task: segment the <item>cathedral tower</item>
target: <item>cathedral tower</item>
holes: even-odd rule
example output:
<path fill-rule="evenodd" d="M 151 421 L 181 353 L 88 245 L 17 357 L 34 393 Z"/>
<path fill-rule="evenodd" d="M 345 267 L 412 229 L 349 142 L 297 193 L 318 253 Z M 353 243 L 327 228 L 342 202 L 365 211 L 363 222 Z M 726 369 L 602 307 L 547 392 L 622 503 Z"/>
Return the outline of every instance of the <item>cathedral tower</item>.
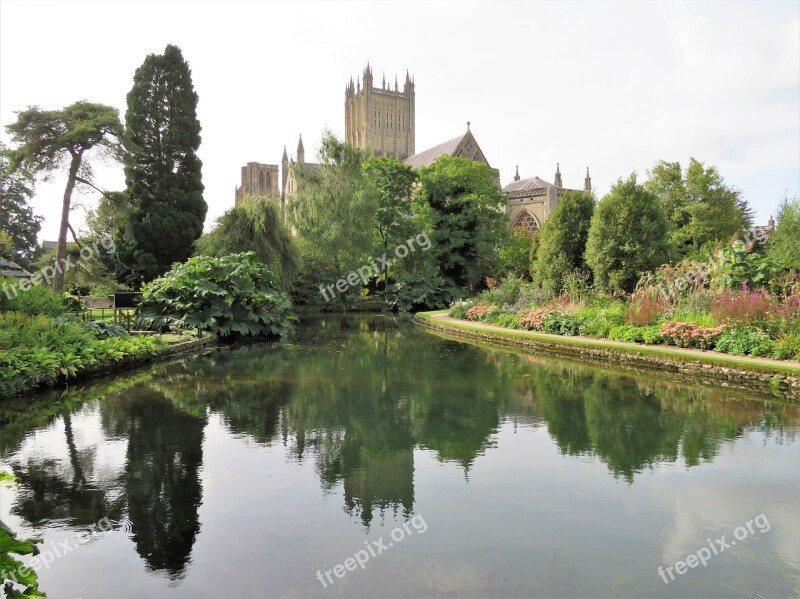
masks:
<path fill-rule="evenodd" d="M 345 119 L 346 141 L 360 148 L 371 148 L 374 155 L 390 155 L 402 160 L 415 154 L 415 91 L 414 82 L 407 72 L 402 92 L 395 79 L 394 89 L 386 86 L 385 75 L 381 89 L 374 87 L 372 70 L 368 63 L 363 73 L 362 80 L 354 83 L 352 77 L 346 87 L 345 98 Z"/>

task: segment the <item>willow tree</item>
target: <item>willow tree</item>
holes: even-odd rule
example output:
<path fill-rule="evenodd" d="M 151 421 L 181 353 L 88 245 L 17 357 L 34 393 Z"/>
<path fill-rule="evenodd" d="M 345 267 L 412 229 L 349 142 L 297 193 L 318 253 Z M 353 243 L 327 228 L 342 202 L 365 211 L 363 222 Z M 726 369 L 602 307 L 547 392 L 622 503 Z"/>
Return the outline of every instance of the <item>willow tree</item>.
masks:
<path fill-rule="evenodd" d="M 200 238 L 197 243 L 197 254 L 219 257 L 230 254 L 253 251 L 259 261 L 280 277 L 282 287 L 289 289 L 297 274 L 299 267 L 299 253 L 290 233 L 284 224 L 282 213 L 276 199 L 265 197 L 252 197 L 247 199 L 218 218 L 214 229 Z"/>
<path fill-rule="evenodd" d="M 292 165 L 299 183 L 297 191 L 286 198 L 287 217 L 290 225 L 299 236 L 304 259 L 310 260 L 339 275 L 344 275 L 361 265 L 371 251 L 374 238 L 375 222 L 378 205 L 377 191 L 371 179 L 364 174 L 363 164 L 369 156 L 368 152 L 339 140 L 329 132 L 323 135 L 321 148 L 318 154 L 319 164 L 311 166 L 298 164 Z"/>
<path fill-rule="evenodd" d="M 126 130 L 124 141 L 127 150 L 125 168 L 127 191 L 131 203 L 126 226 L 121 237 L 120 249 L 121 261 L 130 266 L 126 278 L 133 284 L 149 281 L 167 271 L 172 263 L 186 260 L 192 255 L 194 243 L 202 233 L 208 206 L 203 198 L 202 165 L 197 153 L 201 140 L 201 128 L 196 112 L 198 97 L 194 89 L 189 66 L 176 46 L 168 45 L 162 55 L 150 54 L 135 72 L 133 86 L 127 97 Z"/>
<path fill-rule="evenodd" d="M 117 159 L 121 156 L 120 140 L 123 132 L 118 110 L 109 106 L 81 101 L 60 110 L 43 110 L 35 106 L 19 112 L 17 121 L 6 128 L 17 147 L 11 151 L 11 172 L 20 169 L 32 177 L 39 177 L 46 181 L 58 170 L 68 165 L 68 176 L 62 202 L 61 220 L 56 258 L 58 265 L 63 265 L 67 252 L 67 235 L 72 194 L 77 182 L 92 181 L 92 170 L 89 161 L 84 159 L 87 152 L 94 149 L 96 154 Z M 54 289 L 58 292 L 63 290 L 64 269 L 57 267 L 54 279 Z"/>

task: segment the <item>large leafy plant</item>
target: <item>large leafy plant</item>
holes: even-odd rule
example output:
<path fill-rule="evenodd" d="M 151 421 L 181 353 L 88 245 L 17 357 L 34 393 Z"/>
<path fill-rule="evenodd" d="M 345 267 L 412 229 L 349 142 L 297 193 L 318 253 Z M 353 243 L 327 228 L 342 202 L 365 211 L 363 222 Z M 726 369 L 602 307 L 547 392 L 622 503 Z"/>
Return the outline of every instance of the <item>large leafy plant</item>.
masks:
<path fill-rule="evenodd" d="M 3 586 L 0 589 L 8 599 L 25 599 L 47 596 L 38 589 L 38 580 L 35 570 L 28 568 L 14 556 L 31 555 L 37 555 L 39 551 L 36 545 L 41 542 L 37 539 L 20 539 L 0 521 L 0 571 L 2 575 L 0 582 Z M 15 477 L 7 472 L 0 470 L 0 485 L 14 484 Z"/>
<path fill-rule="evenodd" d="M 279 279 L 256 259 L 253 251 L 218 257 L 198 256 L 176 265 L 162 277 L 151 282 L 143 287 L 140 308 L 143 313 L 151 316 L 155 327 L 167 326 L 213 332 L 222 337 L 245 336 L 286 336 L 292 331 L 292 322 L 298 319 L 290 311 L 291 304 L 287 294 L 281 290 Z"/>

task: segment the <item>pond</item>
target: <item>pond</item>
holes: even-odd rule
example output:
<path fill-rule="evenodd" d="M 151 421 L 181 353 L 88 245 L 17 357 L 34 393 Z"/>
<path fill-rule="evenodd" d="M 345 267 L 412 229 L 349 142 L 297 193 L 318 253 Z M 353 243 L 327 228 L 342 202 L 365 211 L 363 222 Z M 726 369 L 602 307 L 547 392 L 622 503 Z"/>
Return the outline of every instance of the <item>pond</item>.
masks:
<path fill-rule="evenodd" d="M 20 534 L 43 539 L 37 570 L 49 599 L 146 598 L 481 597 L 793 597 L 800 577 L 800 454 L 798 406 L 730 391 L 671 382 L 662 376 L 635 375 L 445 339 L 415 327 L 408 319 L 385 316 L 325 316 L 308 320 L 290 345 L 241 345 L 165 363 L 61 393 L 0 405 L 0 465 L 18 474 L 20 487 L 0 490 L 0 519 Z"/>

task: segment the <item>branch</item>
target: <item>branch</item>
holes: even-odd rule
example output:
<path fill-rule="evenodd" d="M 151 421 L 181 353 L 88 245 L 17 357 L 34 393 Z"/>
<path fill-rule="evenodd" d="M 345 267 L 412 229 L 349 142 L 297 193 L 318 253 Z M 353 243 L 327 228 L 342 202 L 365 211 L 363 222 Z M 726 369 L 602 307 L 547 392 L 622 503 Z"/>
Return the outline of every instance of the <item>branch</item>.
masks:
<path fill-rule="evenodd" d="M 113 203 L 114 199 L 110 196 L 109 196 L 107 192 L 97 187 L 89 181 L 81 177 L 76 175 L 75 180 L 80 183 L 84 184 L 90 187 L 101 194 L 107 199 L 111 200 Z"/>
<path fill-rule="evenodd" d="M 82 249 L 82 246 L 80 242 L 79 242 L 75 232 L 70 223 L 66 223 L 73 237 L 74 242 L 77 244 L 79 249 Z"/>

